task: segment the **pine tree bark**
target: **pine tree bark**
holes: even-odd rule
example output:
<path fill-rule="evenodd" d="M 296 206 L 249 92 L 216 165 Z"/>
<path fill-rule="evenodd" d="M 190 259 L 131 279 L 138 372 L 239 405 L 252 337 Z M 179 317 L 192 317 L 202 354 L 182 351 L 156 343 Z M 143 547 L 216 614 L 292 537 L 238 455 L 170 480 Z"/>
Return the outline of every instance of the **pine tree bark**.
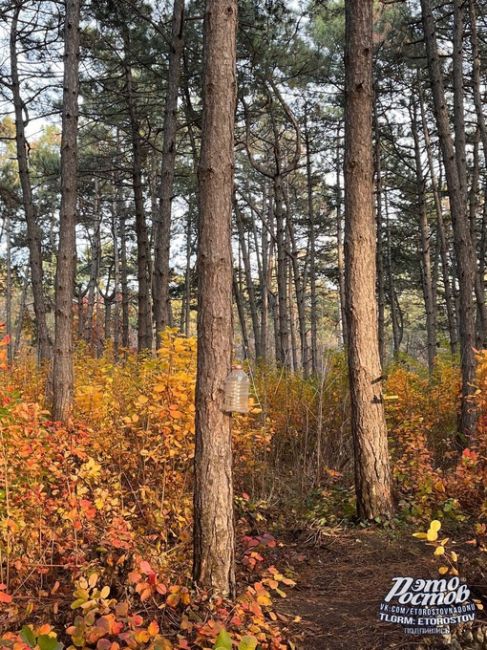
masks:
<path fill-rule="evenodd" d="M 463 158 L 463 152 L 457 153 L 450 132 L 450 124 L 436 36 L 436 28 L 430 0 L 421 0 L 423 29 L 425 37 L 428 66 L 433 97 L 433 103 L 446 177 L 452 219 L 460 305 L 459 314 L 459 331 L 461 347 L 462 387 L 462 398 L 459 430 L 464 440 L 474 433 L 476 416 L 470 396 L 474 389 L 475 369 L 476 365 L 474 348 L 475 342 L 475 307 L 473 297 L 475 285 L 475 264 L 473 247 L 468 220 L 464 182 L 459 173 L 457 162 Z M 460 119 L 457 112 L 456 120 Z"/>
<path fill-rule="evenodd" d="M 61 149 L 61 199 L 59 244 L 55 287 L 56 291 L 55 334 L 53 365 L 53 416 L 55 420 L 66 421 L 72 410 L 74 374 L 73 368 L 72 325 L 74 282 L 76 267 L 76 234 L 77 212 L 78 164 L 77 130 L 78 126 L 79 60 L 80 36 L 80 0 L 66 0 L 66 11 L 64 27 L 64 78 Z"/>
<path fill-rule="evenodd" d="M 355 459 L 355 481 L 358 516 L 364 519 L 373 519 L 379 516 L 389 516 L 393 510 L 387 436 L 382 393 L 382 373 L 379 356 L 377 326 L 376 271 L 376 231 L 373 190 L 373 149 L 372 136 L 373 102 L 372 62 L 373 44 L 373 0 L 345 0 L 346 29 L 345 45 L 345 247 L 347 310 L 349 333 L 348 357 L 352 413 L 352 430 Z"/>
<path fill-rule="evenodd" d="M 161 170 L 160 200 L 158 220 L 155 225 L 154 242 L 154 293 L 153 297 L 156 337 L 156 347 L 160 346 L 160 336 L 163 330 L 170 324 L 171 318 L 169 289 L 170 273 L 170 247 L 172 199 L 174 180 L 176 152 L 177 107 L 181 70 L 181 61 L 184 44 L 183 34 L 184 20 L 184 0 L 174 0 L 171 45 L 169 59 L 168 82 L 164 117 L 163 138 L 163 146 Z"/>
<path fill-rule="evenodd" d="M 26 220 L 29 255 L 30 272 L 36 324 L 38 348 L 38 358 L 41 363 L 51 358 L 52 345 L 46 319 L 46 303 L 43 290 L 43 271 L 41 241 L 41 237 L 35 205 L 33 199 L 31 179 L 27 152 L 28 146 L 25 134 L 24 107 L 20 90 L 20 81 L 18 69 L 17 40 L 18 24 L 22 3 L 17 1 L 13 14 L 10 32 L 10 56 L 12 96 L 15 115 L 15 127 L 16 147 L 23 206 Z"/>
<path fill-rule="evenodd" d="M 196 583 L 222 595 L 234 594 L 235 588 L 235 569 L 231 424 L 231 415 L 222 411 L 225 380 L 230 370 L 232 349 L 232 266 L 231 231 L 234 170 L 234 116 L 236 100 L 236 40 L 237 0 L 206 0 L 204 26 L 202 139 L 199 175 L 198 314 L 198 346 L 195 426 L 196 430 L 194 506 L 194 554 L 193 575 Z"/>

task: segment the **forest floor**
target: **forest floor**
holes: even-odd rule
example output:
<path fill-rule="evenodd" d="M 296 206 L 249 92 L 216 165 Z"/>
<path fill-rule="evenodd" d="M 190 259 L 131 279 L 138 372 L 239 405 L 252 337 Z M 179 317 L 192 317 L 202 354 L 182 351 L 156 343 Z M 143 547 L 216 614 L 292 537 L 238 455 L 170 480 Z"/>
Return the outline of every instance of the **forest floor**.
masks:
<path fill-rule="evenodd" d="M 424 640 L 419 637 L 406 636 L 400 625 L 386 624 L 378 621 L 379 606 L 392 585 L 392 578 L 396 576 L 434 577 L 436 565 L 427 548 L 416 541 L 372 529 L 360 529 L 346 530 L 341 529 L 310 543 L 289 543 L 283 551 L 286 561 L 291 564 L 298 577 L 297 585 L 279 605 L 279 613 L 289 618 L 288 632 L 299 650 L 374 650 L 394 648 L 415 648 Z M 440 643 L 435 647 L 445 647 Z"/>

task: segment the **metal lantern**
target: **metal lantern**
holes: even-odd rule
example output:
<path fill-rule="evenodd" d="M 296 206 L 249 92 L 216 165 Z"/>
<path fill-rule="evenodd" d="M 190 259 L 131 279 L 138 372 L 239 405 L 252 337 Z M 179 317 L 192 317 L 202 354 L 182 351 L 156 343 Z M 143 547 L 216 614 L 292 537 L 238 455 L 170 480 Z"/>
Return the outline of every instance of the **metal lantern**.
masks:
<path fill-rule="evenodd" d="M 224 397 L 224 402 L 223 411 L 228 412 L 248 413 L 249 409 L 249 378 L 240 365 L 234 365 L 225 382 Z"/>

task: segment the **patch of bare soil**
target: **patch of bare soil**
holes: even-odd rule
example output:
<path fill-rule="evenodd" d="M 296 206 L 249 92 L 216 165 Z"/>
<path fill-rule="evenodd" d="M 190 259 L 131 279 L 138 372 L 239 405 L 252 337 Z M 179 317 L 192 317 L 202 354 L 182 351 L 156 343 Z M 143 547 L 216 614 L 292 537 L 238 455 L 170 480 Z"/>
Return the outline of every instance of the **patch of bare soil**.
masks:
<path fill-rule="evenodd" d="M 425 546 L 412 540 L 402 541 L 384 532 L 372 529 L 347 531 L 342 530 L 322 537 L 318 544 L 291 543 L 287 545 L 281 562 L 286 559 L 293 567 L 298 577 L 298 584 L 279 605 L 279 612 L 289 621 L 288 632 L 299 650 L 373 650 L 399 648 L 416 648 L 425 638 L 405 635 L 400 625 L 387 624 L 378 621 L 378 611 L 380 604 L 392 585 L 391 579 L 396 576 L 437 577 L 436 563 Z"/>

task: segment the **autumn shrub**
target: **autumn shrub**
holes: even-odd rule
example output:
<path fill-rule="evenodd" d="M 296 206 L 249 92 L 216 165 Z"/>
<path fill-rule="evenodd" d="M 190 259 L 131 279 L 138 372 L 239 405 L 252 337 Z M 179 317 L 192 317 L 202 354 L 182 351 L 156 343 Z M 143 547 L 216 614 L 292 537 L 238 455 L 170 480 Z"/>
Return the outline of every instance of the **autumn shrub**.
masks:
<path fill-rule="evenodd" d="M 249 634 L 265 648 L 281 648 L 281 639 L 272 610 L 272 593 L 278 595 L 287 579 L 271 566 L 257 540 L 252 548 L 263 559 L 253 565 L 248 562 L 248 542 L 244 542 L 247 520 L 238 521 L 241 592 L 236 602 L 209 600 L 209 594 L 192 590 L 190 576 L 194 422 L 195 340 L 181 337 L 168 330 L 157 356 L 141 358 L 129 352 L 122 363 L 115 363 L 110 350 L 97 359 L 81 344 L 75 356 L 75 405 L 71 422 L 64 426 L 50 420 L 46 408 L 45 372 L 36 370 L 28 358 L 12 371 L 5 371 L 0 388 L 0 442 L 1 446 L 0 537 L 0 628 L 4 633 L 1 645 L 18 649 L 37 646 L 44 650 L 55 650 L 55 628 L 63 642 L 78 647 L 116 650 L 120 647 L 143 648 L 207 648 L 225 627 L 236 641 Z M 254 450 L 269 444 L 270 432 L 258 411 L 235 421 L 236 455 L 244 469 L 257 462 Z"/>

